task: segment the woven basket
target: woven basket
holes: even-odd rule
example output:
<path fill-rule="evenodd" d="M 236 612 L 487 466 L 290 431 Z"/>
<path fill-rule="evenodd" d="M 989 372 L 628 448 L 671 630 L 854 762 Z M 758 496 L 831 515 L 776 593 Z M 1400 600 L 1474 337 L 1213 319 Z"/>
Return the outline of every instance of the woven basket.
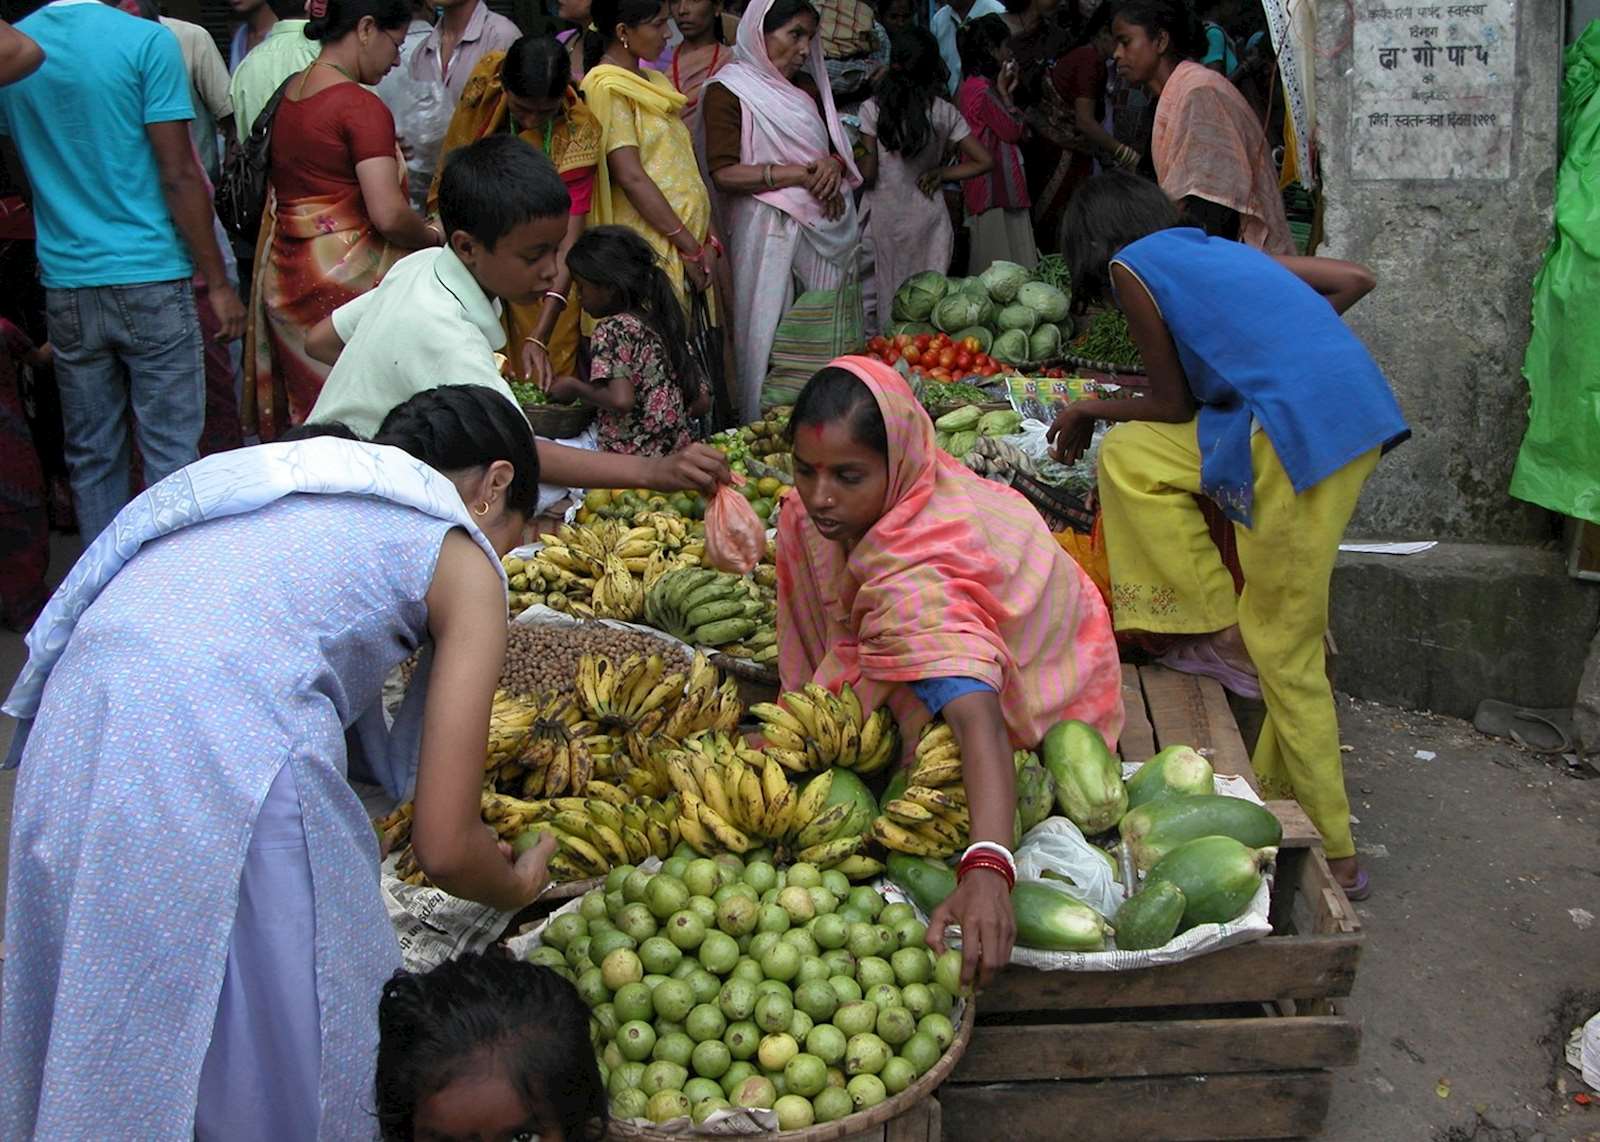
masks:
<path fill-rule="evenodd" d="M 726 1136 L 784 1142 L 836 1142 L 883 1124 L 903 1114 L 922 1100 L 931 1096 L 959 1062 L 970 1041 L 974 1025 L 976 1004 L 968 999 L 953 1043 L 929 1071 L 899 1094 L 870 1109 L 831 1122 L 793 1131 Z M 668 1134 L 649 1126 L 612 1120 L 606 1138 L 611 1139 L 635 1139 L 644 1142 L 684 1142 L 685 1138 L 707 1137 L 697 1132 Z"/>
<path fill-rule="evenodd" d="M 775 666 L 761 665 L 748 660 L 737 659 L 718 651 L 709 658 L 712 665 L 734 678 L 738 689 L 742 706 L 746 709 L 757 703 L 777 701 L 780 690 L 779 672 Z"/>
<path fill-rule="evenodd" d="M 565 439 L 579 435 L 594 420 L 595 408 L 580 402 L 570 404 L 525 404 L 521 407 L 536 435 L 551 439 Z"/>
<path fill-rule="evenodd" d="M 1081 498 L 1073 493 L 1047 485 L 1017 470 L 1012 475 L 1011 486 L 1039 511 L 1051 533 L 1073 530 L 1085 534 L 1092 532 L 1095 517 L 1094 513 Z"/>

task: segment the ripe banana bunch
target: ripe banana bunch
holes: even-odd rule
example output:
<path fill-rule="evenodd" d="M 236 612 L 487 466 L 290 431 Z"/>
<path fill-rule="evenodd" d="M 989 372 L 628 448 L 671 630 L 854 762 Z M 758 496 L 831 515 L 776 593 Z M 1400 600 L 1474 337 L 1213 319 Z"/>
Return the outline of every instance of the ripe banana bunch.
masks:
<path fill-rule="evenodd" d="M 705 655 L 697 651 L 694 656 L 683 697 L 661 727 L 660 732 L 666 737 L 675 741 L 683 741 L 708 729 L 730 734 L 736 729 L 743 712 L 736 681 L 730 678 L 719 682 L 720 676 Z"/>
<path fill-rule="evenodd" d="M 933 723 L 926 729 L 917 746 L 916 757 L 907 788 L 899 798 L 888 801 L 881 815 L 872 822 L 872 834 L 885 848 L 914 855 L 944 858 L 965 847 L 969 841 L 970 817 L 966 793 L 961 782 L 961 755 L 952 730 L 945 723 Z"/>
<path fill-rule="evenodd" d="M 675 797 L 662 801 L 633 798 L 618 787 L 601 782 L 590 782 L 588 797 L 558 797 L 553 799 L 524 801 L 486 793 L 482 805 L 483 817 L 503 840 L 512 841 L 530 829 L 553 832 L 559 847 L 549 862 L 552 879 L 558 882 L 600 877 L 619 864 L 636 864 L 652 855 L 664 859 L 679 841 L 674 826 L 681 810 Z"/>
<path fill-rule="evenodd" d="M 515 765 L 525 747 L 540 709 L 539 699 L 513 694 L 504 690 L 497 690 L 492 701 L 485 768 L 490 780 L 496 771 L 507 765 Z"/>
<path fill-rule="evenodd" d="M 703 567 L 687 567 L 668 571 L 657 579 L 647 593 L 644 609 L 645 621 L 694 646 L 723 647 L 748 638 L 764 625 L 773 625 L 764 621 L 771 608 L 754 585 L 741 577 Z"/>
<path fill-rule="evenodd" d="M 508 610 L 513 617 L 531 606 L 545 603 L 547 589 L 542 575 L 532 561 L 513 555 L 507 555 L 501 560 L 508 582 Z"/>
<path fill-rule="evenodd" d="M 780 860 L 806 861 L 825 869 L 838 867 L 848 875 L 864 878 L 879 874 L 884 867 L 863 854 L 867 842 L 852 801 L 826 806 L 831 786 L 831 770 L 801 789 L 790 782 L 785 769 L 769 756 L 712 736 L 701 742 L 701 749 L 668 750 L 665 757 L 671 779 L 684 809 L 678 825 L 682 839 L 704 856 L 722 852 L 743 853 L 766 844 L 774 847 Z"/>
<path fill-rule="evenodd" d="M 632 622 L 642 615 L 645 598 L 645 589 L 642 582 L 629 571 L 620 557 L 614 555 L 606 557 L 603 572 L 596 581 L 591 604 L 597 617 Z M 659 549 L 653 549 L 651 556 L 644 559 L 646 565 L 659 556 Z"/>
<path fill-rule="evenodd" d="M 891 714 L 885 706 L 865 716 L 857 695 L 847 682 L 837 696 L 816 683 L 807 683 L 802 690 L 783 694 L 777 703 L 757 703 L 749 711 L 762 722 L 761 730 L 774 757 L 790 772 L 810 772 L 836 765 L 864 774 L 875 773 L 887 766 L 898 754 L 898 734 Z"/>
<path fill-rule="evenodd" d="M 631 655 L 619 665 L 606 656 L 587 653 L 580 658 L 575 685 L 584 714 L 605 726 L 638 733 L 647 738 L 664 724 L 683 697 L 688 675 L 682 670 L 668 672 L 666 656 L 659 653 L 644 657 L 637 654 Z"/>

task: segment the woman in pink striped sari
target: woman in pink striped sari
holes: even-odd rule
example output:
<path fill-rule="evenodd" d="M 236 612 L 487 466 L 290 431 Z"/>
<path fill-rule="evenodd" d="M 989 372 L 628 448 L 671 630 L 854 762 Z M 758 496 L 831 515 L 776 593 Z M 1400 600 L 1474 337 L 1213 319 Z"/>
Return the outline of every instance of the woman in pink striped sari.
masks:
<path fill-rule="evenodd" d="M 797 496 L 787 499 L 780 517 L 778 548 L 778 623 L 782 688 L 792 691 L 813 680 L 833 690 L 849 681 L 867 710 L 888 703 L 909 746 L 932 717 L 943 716 L 961 744 L 973 842 L 1009 850 L 1014 841 L 1014 748 L 1034 748 L 1054 723 L 1073 717 L 1095 726 L 1113 748 L 1123 724 L 1119 663 L 1109 614 L 1093 582 L 1056 544 L 1036 511 L 1017 492 L 977 476 L 935 446 L 933 425 L 901 377 L 886 365 L 861 357 L 844 357 L 814 376 L 799 397 L 791 418 Z M 930 934 L 939 941 L 945 920 L 962 926 L 967 975 L 986 975 L 1008 962 L 1015 928 L 1004 878 L 979 870 L 967 877 L 931 920 Z"/>

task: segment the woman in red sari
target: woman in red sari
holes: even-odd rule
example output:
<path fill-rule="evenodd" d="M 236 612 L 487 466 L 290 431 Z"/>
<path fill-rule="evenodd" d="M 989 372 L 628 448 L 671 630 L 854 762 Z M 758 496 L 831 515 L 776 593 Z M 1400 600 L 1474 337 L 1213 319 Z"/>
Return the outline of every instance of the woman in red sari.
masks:
<path fill-rule="evenodd" d="M 407 251 L 440 243 L 439 231 L 411 209 L 405 194 L 405 168 L 397 150 L 393 116 L 369 87 L 395 66 L 410 16 L 408 0 L 310 0 L 306 36 L 324 44 L 312 65 L 288 80 L 273 123 L 270 154 L 271 199 L 258 248 L 246 358 L 246 418 L 266 441 L 303 422 L 316 400 L 329 369 L 305 353 L 305 335 L 336 308 L 375 287 L 389 267 Z"/>

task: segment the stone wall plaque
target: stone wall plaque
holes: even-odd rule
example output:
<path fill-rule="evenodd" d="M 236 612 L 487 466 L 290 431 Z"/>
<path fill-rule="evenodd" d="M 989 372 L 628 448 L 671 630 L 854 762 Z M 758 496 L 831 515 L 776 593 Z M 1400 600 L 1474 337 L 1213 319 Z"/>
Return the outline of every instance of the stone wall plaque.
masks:
<path fill-rule="evenodd" d="M 1515 110 L 1516 0 L 1432 3 L 1425 0 L 1355 0 L 1352 165 L 1355 177 L 1365 179 L 1504 179 L 1509 177 Z"/>

